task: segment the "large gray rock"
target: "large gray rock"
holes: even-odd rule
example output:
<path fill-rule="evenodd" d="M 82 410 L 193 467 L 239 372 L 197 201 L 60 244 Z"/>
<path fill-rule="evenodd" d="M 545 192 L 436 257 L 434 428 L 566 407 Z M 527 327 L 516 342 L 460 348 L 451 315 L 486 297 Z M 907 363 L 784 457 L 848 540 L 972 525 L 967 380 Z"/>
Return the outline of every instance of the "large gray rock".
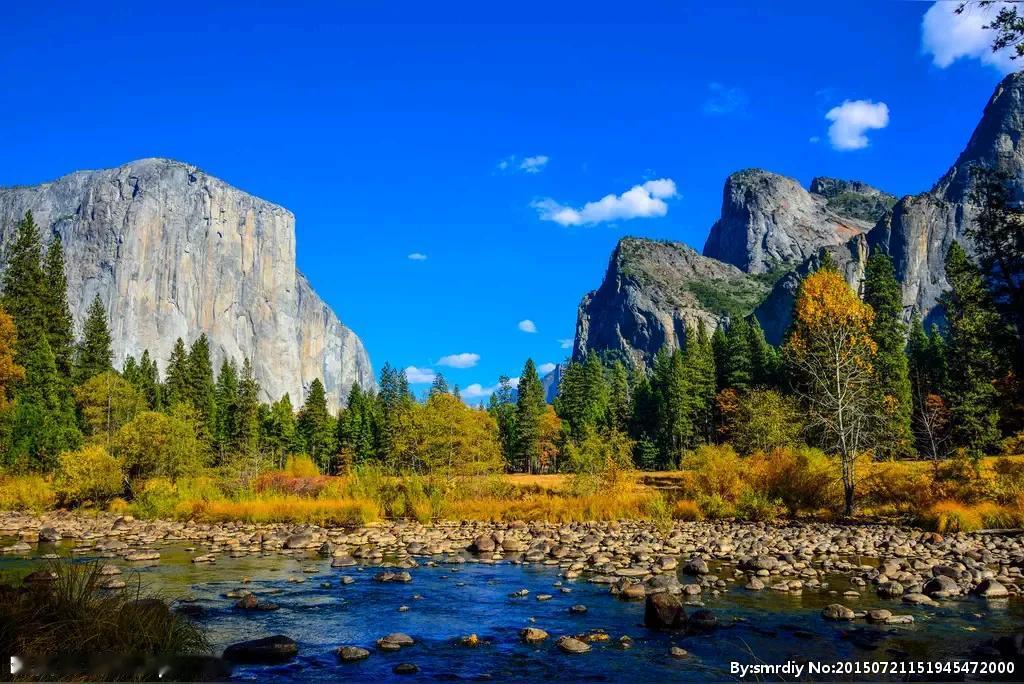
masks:
<path fill-rule="evenodd" d="M 224 358 L 250 358 L 266 400 L 275 400 L 287 392 L 297 404 L 314 378 L 323 380 L 331 407 L 339 407 L 352 384 L 374 385 L 369 358 L 359 338 L 343 324 L 296 269 L 294 216 L 282 207 L 247 194 L 191 165 L 164 159 L 145 159 L 107 170 L 76 172 L 41 185 L 0 189 L 0 271 L 4 266 L 16 223 L 31 209 L 47 243 L 54 234 L 61 237 L 66 254 L 69 301 L 78 330 L 95 295 L 106 305 L 112 334 L 115 366 L 147 349 L 163 370 L 177 337 L 189 343 L 205 331 L 210 340 L 215 366 Z"/>
<path fill-rule="evenodd" d="M 628 237 L 621 240 L 612 255 L 606 275 L 600 287 L 583 298 L 578 311 L 574 357 L 580 359 L 590 350 L 617 352 L 634 365 L 648 365 L 663 346 L 682 347 L 687 335 L 703 322 L 709 335 L 720 324 L 731 316 L 749 314 L 769 291 L 765 280 L 744 273 L 734 266 L 703 256 L 682 243 Z"/>
<path fill-rule="evenodd" d="M 732 264 L 749 273 L 766 273 L 782 266 L 795 266 L 825 247 L 842 244 L 857 235 L 865 233 L 873 227 L 876 219 L 844 215 L 838 212 L 863 213 L 860 209 L 852 211 L 837 198 L 854 196 L 863 197 L 866 192 L 876 199 L 883 194 L 863 184 L 821 179 L 815 187 L 834 196 L 809 192 L 794 179 L 759 169 L 749 169 L 732 174 L 726 181 L 720 218 L 712 227 L 703 250 L 704 255 Z"/>

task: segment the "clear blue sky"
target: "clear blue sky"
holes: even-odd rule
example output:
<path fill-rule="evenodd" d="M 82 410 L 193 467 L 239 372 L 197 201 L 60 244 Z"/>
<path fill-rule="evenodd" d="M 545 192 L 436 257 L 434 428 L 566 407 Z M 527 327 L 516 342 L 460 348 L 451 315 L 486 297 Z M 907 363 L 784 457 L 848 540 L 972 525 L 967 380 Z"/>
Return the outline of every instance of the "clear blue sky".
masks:
<path fill-rule="evenodd" d="M 559 340 L 572 338 L 578 299 L 599 284 L 614 244 L 624 234 L 683 240 L 699 250 L 720 208 L 722 182 L 730 172 L 747 167 L 765 167 L 808 183 L 815 174 L 861 179 L 899 195 L 926 190 L 957 156 L 1003 71 L 969 56 L 942 68 L 922 48 L 922 19 L 931 2 L 806 3 L 514 3 L 506 8 L 392 3 L 387 10 L 368 9 L 372 3 L 289 3 L 289 8 L 171 4 L 87 2 L 63 7 L 10 3 L 0 28 L 0 184 L 33 184 L 79 169 L 108 167 L 152 155 L 188 161 L 240 188 L 289 208 L 296 216 L 299 267 L 334 309 L 365 341 L 374 363 L 435 369 L 446 354 L 479 354 L 472 368 L 443 369 L 451 383 L 491 386 L 501 372 L 515 376 L 529 355 L 539 364 L 564 358 Z M 643 195 L 652 216 L 571 226 L 544 219 L 534 203 L 547 197 L 579 220 L 621 215 L 582 205 L 653 179 L 672 179 L 677 195 Z M 865 100 L 888 107 L 887 126 L 866 131 L 867 147 L 836 150 L 825 114 L 846 100 Z M 517 329 L 524 318 L 535 322 L 535 334 Z"/>

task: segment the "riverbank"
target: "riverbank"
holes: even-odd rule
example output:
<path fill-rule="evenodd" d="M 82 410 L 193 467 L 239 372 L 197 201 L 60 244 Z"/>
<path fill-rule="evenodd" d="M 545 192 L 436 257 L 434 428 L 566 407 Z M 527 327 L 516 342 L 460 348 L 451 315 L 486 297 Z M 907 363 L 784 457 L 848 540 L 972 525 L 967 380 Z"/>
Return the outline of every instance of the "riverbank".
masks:
<path fill-rule="evenodd" d="M 312 553 L 330 559 L 333 567 L 370 563 L 413 567 L 424 558 L 456 558 L 558 566 L 566 580 L 579 578 L 631 592 L 638 598 L 651 590 L 683 591 L 675 575 L 678 569 L 697 578 L 685 591 L 712 594 L 731 589 L 788 591 L 823 590 L 825 575 L 841 574 L 863 591 L 912 603 L 924 603 L 973 594 L 991 599 L 1016 599 L 1024 589 L 1024 537 L 1015 535 L 959 533 L 943 535 L 910 527 L 816 523 L 769 524 L 728 521 L 677 522 L 666 528 L 648 522 L 532 523 L 442 522 L 428 525 L 403 520 L 350 528 L 302 525 L 143 520 L 103 513 L 88 517 L 60 511 L 39 515 L 0 512 L 0 536 L 13 539 L 0 550 L 5 555 L 34 554 L 47 543 L 72 540 L 71 553 L 141 562 L 158 562 L 162 545 L 186 543 L 195 563 L 215 563 L 218 558 L 273 554 L 301 557 Z M 724 576 L 710 574 L 709 563 L 727 570 Z"/>

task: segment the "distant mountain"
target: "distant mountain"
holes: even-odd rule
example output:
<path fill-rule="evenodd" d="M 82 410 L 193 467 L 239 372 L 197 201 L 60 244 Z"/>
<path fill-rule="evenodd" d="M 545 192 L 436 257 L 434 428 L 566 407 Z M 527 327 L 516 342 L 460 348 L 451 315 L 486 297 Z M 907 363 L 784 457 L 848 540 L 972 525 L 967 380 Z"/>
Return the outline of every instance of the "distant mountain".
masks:
<path fill-rule="evenodd" d="M 89 304 L 97 294 L 107 308 L 116 366 L 147 348 L 163 369 L 178 336 L 188 344 L 204 332 L 209 337 L 215 364 L 224 358 L 251 359 L 266 400 L 275 400 L 287 391 L 296 405 L 314 378 L 323 380 L 331 406 L 338 407 L 356 381 L 366 388 L 374 384 L 372 369 L 362 342 L 316 294 L 305 277 L 296 270 L 294 216 L 284 208 L 241 191 L 191 165 L 165 159 L 145 159 L 107 170 L 75 172 L 51 182 L 26 187 L 0 188 L 0 271 L 4 269 L 17 222 L 31 209 L 46 243 L 59 234 L 66 254 L 69 300 L 76 326 L 80 326 Z"/>
<path fill-rule="evenodd" d="M 726 179 L 721 216 L 712 227 L 701 256 L 684 244 L 625 237 L 616 247 L 601 287 L 583 297 L 578 313 L 574 355 L 577 359 L 592 350 L 646 364 L 663 345 L 679 346 L 697 320 L 711 327 L 754 312 L 771 342 L 780 343 L 791 317 L 793 302 L 801 277 L 816 268 L 825 252 L 830 253 L 851 286 L 859 290 L 868 256 L 876 248 L 892 256 L 902 288 L 907 319 L 915 309 L 926 317 L 938 316 L 937 299 L 948 287 L 944 272 L 944 258 L 954 239 L 973 251 L 965 232 L 977 213 L 970 203 L 971 167 L 976 164 L 997 168 L 1013 178 L 1016 199 L 1024 201 L 1024 73 L 1008 75 L 996 89 L 966 147 L 952 167 L 930 191 L 900 199 L 861 182 L 818 177 L 807 190 L 790 178 L 759 169 L 742 170 Z"/>

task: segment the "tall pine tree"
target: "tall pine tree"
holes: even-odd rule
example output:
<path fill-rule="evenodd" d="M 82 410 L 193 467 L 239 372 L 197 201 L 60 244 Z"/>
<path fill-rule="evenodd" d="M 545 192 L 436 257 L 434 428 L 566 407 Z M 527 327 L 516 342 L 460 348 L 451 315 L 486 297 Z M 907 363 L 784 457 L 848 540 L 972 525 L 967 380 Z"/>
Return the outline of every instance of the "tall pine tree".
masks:
<path fill-rule="evenodd" d="M 111 335 L 108 327 L 106 310 L 97 294 L 93 299 L 87 312 L 83 327 L 83 335 L 78 347 L 76 363 L 76 381 L 80 384 L 93 377 L 107 371 L 112 370 L 112 362 L 113 356 Z"/>
<path fill-rule="evenodd" d="M 534 363 L 532 359 L 528 359 L 520 376 L 516 414 L 517 435 L 513 461 L 521 472 L 535 473 L 539 469 L 541 457 L 541 427 L 540 422 L 546 406 L 543 388 Z"/>
<path fill-rule="evenodd" d="M 63 378 L 72 378 L 74 368 L 75 344 L 72 317 L 67 297 L 67 282 L 61 237 L 54 235 L 47 249 L 43 268 L 45 277 L 44 302 L 48 340 L 55 359 L 58 372 Z"/>
<path fill-rule="evenodd" d="M 178 404 L 190 403 L 190 380 L 191 376 L 188 357 L 184 342 L 179 336 L 176 341 L 168 361 L 163 393 L 166 405 L 169 409 Z"/>
<path fill-rule="evenodd" d="M 880 411 L 877 429 L 881 430 L 878 445 L 880 455 L 891 458 L 908 457 L 914 453 L 911 426 L 912 404 L 906 345 L 907 330 L 903 322 L 902 290 L 895 277 L 892 259 L 881 251 L 874 251 L 866 264 L 863 299 L 876 313 L 869 333 L 877 346 L 874 362 Z"/>
<path fill-rule="evenodd" d="M 190 347 L 187 361 L 188 369 L 188 397 L 198 414 L 202 430 L 202 438 L 212 445 L 215 439 L 217 429 L 216 406 L 216 389 L 208 339 L 205 333 L 200 335 Z"/>
<path fill-rule="evenodd" d="M 337 448 L 335 437 L 336 426 L 327 406 L 325 390 L 321 381 L 317 378 L 312 381 L 305 401 L 299 412 L 297 426 L 305 444 L 307 453 L 324 473 L 332 472 Z"/>

